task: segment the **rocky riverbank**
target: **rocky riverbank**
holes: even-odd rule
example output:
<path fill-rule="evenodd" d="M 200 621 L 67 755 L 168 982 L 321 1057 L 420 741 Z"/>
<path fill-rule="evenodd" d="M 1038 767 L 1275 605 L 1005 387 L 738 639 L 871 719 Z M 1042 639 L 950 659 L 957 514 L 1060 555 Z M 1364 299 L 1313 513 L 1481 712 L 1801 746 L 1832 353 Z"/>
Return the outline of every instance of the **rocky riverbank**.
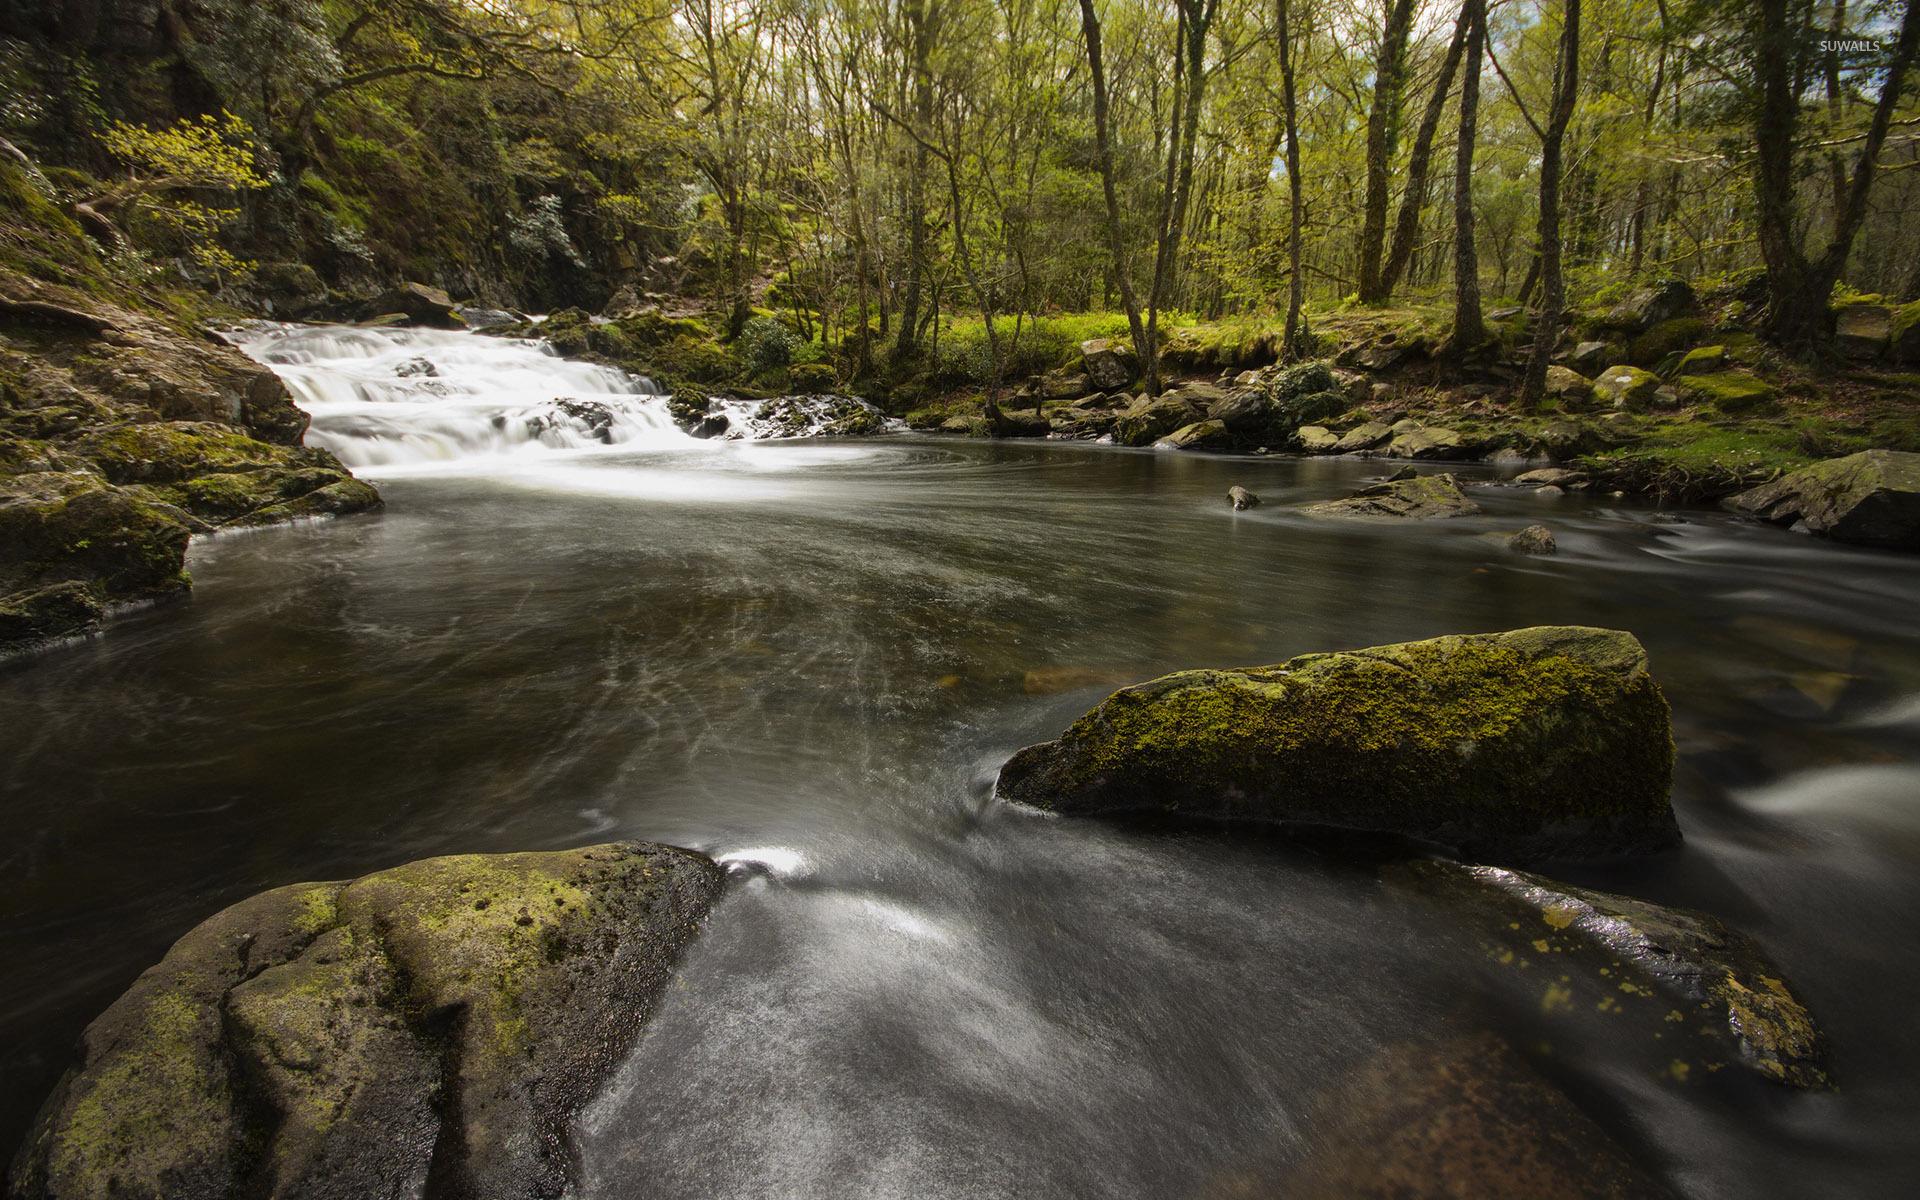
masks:
<path fill-rule="evenodd" d="M 116 608 L 181 596 L 191 585 L 182 564 L 190 536 L 220 529 L 363 511 L 379 504 L 379 495 L 324 450 L 300 445 L 308 422 L 276 375 L 202 331 L 194 317 L 169 306 L 169 299 L 116 284 L 76 226 L 40 198 L 12 167 L 0 165 L 10 202 L 21 204 L 20 216 L 5 225 L 7 255 L 0 255 L 0 654 L 91 631 Z"/>

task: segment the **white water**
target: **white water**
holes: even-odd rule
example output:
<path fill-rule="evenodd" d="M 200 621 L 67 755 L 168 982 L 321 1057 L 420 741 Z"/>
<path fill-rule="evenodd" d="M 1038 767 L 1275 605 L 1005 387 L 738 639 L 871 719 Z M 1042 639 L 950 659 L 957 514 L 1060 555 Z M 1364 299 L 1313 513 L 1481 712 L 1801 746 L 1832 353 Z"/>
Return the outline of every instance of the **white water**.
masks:
<path fill-rule="evenodd" d="M 651 381 L 613 368 L 565 360 L 541 342 L 437 330 L 263 325 L 250 328 L 236 340 L 242 351 L 277 370 L 312 421 L 307 442 L 329 449 L 351 468 L 381 475 L 460 464 L 496 466 L 501 459 L 533 459 L 616 448 L 643 449 L 693 445 L 694 440 L 673 424 L 663 395 Z"/>
<path fill-rule="evenodd" d="M 238 347 L 282 376 L 299 406 L 313 417 L 307 443 L 329 449 L 356 472 L 382 477 L 433 471 L 522 472 L 605 451 L 689 451 L 703 444 L 676 426 L 667 407 L 668 396 L 650 380 L 610 367 L 563 359 L 544 342 L 439 330 L 260 323 L 234 336 Z M 727 441 L 819 435 L 835 414 L 833 397 L 807 396 L 775 401 L 726 399 L 713 408 L 728 420 Z M 799 416 L 800 421 L 765 419 L 763 411 Z"/>

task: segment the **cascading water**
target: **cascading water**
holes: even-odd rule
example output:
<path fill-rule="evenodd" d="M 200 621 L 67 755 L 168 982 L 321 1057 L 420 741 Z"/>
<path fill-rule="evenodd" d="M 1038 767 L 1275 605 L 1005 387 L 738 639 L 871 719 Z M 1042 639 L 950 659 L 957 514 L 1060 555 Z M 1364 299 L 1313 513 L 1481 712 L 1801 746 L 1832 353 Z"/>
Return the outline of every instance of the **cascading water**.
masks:
<path fill-rule="evenodd" d="M 663 394 L 651 381 L 614 368 L 562 359 L 541 342 L 432 330 L 262 324 L 249 328 L 235 339 L 242 350 L 278 371 L 312 421 L 308 442 L 330 450 L 352 469 L 382 473 L 470 461 L 588 451 L 614 446 L 640 449 L 687 445 L 693 440 L 673 423 Z"/>

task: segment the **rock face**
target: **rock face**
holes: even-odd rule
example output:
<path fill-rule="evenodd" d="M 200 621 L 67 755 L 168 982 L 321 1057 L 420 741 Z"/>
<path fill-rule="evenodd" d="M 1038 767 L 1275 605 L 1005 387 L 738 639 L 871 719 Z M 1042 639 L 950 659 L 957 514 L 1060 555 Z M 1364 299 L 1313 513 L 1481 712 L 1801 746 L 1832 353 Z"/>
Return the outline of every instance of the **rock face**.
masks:
<path fill-rule="evenodd" d="M 379 496 L 324 450 L 299 446 L 307 421 L 277 377 L 229 347 L 182 331 L 148 315 L 101 304 L 75 292 L 36 284 L 0 270 L 0 298 L 59 304 L 91 315 L 86 325 L 17 323 L 0 308 L 0 653 L 91 630 L 116 606 L 185 592 L 184 552 L 191 533 L 363 510 L 378 506 Z"/>
<path fill-rule="evenodd" d="M 1341 519 L 1445 519 L 1473 515 L 1482 509 L 1464 494 L 1451 473 L 1392 480 L 1367 487 L 1351 498 L 1308 505 L 1302 511 L 1308 516 Z"/>
<path fill-rule="evenodd" d="M 255 1194 L 333 1198 L 435 1194 L 490 1197 L 558 1196 L 569 1192 L 568 1122 L 627 1049 L 722 886 L 722 871 L 702 855 L 665 846 L 621 843 L 570 851 L 422 860 L 344 884 L 298 884 L 264 893 L 218 914 L 187 934 L 86 1032 L 80 1061 L 61 1083 L 21 1153 L 7 1194 L 23 1199 L 78 1196 L 196 1200 Z"/>
<path fill-rule="evenodd" d="M 1825 1043 L 1811 1016 L 1758 945 L 1709 914 L 1662 906 L 1625 896 L 1587 890 L 1532 874 L 1496 867 L 1425 864 L 1426 871 L 1460 873 L 1475 885 L 1511 901 L 1498 912 L 1502 921 L 1509 912 L 1530 909 L 1554 939 L 1579 938 L 1614 959 L 1614 968 L 1630 968 L 1670 998 L 1696 1010 L 1715 1035 L 1732 1043 L 1743 1064 L 1769 1080 L 1798 1088 L 1823 1089 L 1833 1086 L 1825 1064 Z M 1519 931 L 1529 940 L 1540 935 L 1539 926 L 1524 920 Z"/>
<path fill-rule="evenodd" d="M 1871 450 L 1813 465 L 1725 500 L 1731 510 L 1774 523 L 1789 525 L 1842 542 L 1893 549 L 1920 550 L 1920 453 Z"/>
<path fill-rule="evenodd" d="M 1068 814 L 1162 813 L 1399 834 L 1487 858 L 1519 860 L 1644 852 L 1673 845 L 1680 834 L 1667 798 L 1674 755 L 1666 701 L 1648 672 L 1644 650 L 1629 633 L 1580 627 L 1543 627 L 1303 656 L 1272 667 L 1180 672 L 1117 692 L 1052 741 L 1021 749 L 1001 770 L 996 790 L 1005 800 Z"/>

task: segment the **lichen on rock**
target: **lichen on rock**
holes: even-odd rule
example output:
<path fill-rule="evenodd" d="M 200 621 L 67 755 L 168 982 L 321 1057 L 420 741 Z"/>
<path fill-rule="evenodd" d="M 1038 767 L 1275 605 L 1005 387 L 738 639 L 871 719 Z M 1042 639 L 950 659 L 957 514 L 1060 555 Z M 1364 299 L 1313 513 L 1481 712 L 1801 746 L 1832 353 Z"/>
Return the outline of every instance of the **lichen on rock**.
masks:
<path fill-rule="evenodd" d="M 1658 850 L 1680 837 L 1668 799 L 1673 757 L 1668 705 L 1649 673 L 1643 648 L 1626 632 L 1578 627 L 1541 627 L 1298 657 L 1274 666 L 1180 672 L 1116 692 L 1054 740 L 1022 749 L 1002 767 L 996 791 L 1006 800 L 1070 815 L 1157 813 L 1397 834 L 1499 860 L 1600 856 Z"/>
<path fill-rule="evenodd" d="M 664 845 L 617 843 L 568 851 L 427 859 L 340 884 L 298 884 L 261 894 L 216 915 L 186 935 L 86 1032 L 81 1057 L 46 1106 L 8 1181 L 11 1197 L 116 1196 L 193 1200 L 262 1192 L 319 1197 L 423 1194 L 430 1176 L 446 1194 L 507 1197 L 564 1195 L 572 1168 L 566 1126 L 630 1045 L 722 887 L 722 871 L 704 856 Z"/>

